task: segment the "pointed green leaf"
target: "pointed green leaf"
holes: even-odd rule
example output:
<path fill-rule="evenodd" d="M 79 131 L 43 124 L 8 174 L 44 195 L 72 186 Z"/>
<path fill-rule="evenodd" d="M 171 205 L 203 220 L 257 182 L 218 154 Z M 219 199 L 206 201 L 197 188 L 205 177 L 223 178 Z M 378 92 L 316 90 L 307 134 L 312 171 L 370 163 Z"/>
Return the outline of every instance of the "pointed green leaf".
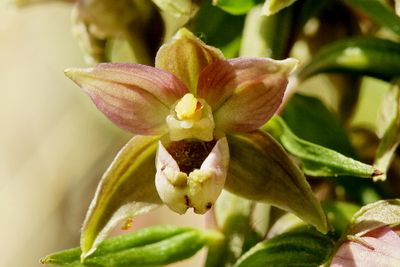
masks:
<path fill-rule="evenodd" d="M 266 0 L 264 5 L 263 8 L 263 13 L 268 16 L 271 15 L 272 15 L 289 6 L 298 0 Z"/>
<path fill-rule="evenodd" d="M 81 252 L 80 248 L 71 249 L 57 252 L 47 256 L 41 260 L 42 263 L 49 265 L 82 267 L 87 266 L 110 267 L 121 267 L 126 266 L 133 267 L 156 266 L 163 265 L 178 261 L 192 256 L 205 245 L 221 237 L 220 233 L 209 231 L 203 231 L 195 229 L 172 226 L 156 226 L 143 229 L 130 234 L 117 236 L 103 241 L 99 245 L 96 251 L 81 262 L 80 257 Z"/>
<path fill-rule="evenodd" d="M 313 194 L 310 187 L 302 173 L 289 157 L 280 145 L 269 135 L 261 131 L 257 131 L 248 134 L 234 135 L 227 136 L 230 150 L 230 162 L 227 179 L 225 186 L 226 189 L 238 195 L 257 201 L 266 202 L 293 213 L 308 223 L 313 225 L 322 232 L 326 232 L 328 228 L 326 217 L 318 201 Z"/>
<path fill-rule="evenodd" d="M 386 27 L 395 33 L 400 34 L 400 19 L 390 7 L 382 1 L 378 0 L 343 0 L 344 3 L 348 4 L 353 7 L 364 12 L 378 24 L 382 26 L 382 27 Z"/>
<path fill-rule="evenodd" d="M 370 37 L 359 37 L 350 39 L 342 40 L 336 42 L 328 45 L 318 52 L 310 63 L 303 68 L 299 75 L 300 78 L 304 79 L 320 73 L 349 73 L 361 75 L 367 75 L 385 80 L 390 80 L 395 77 L 400 76 L 400 43 L 382 39 Z"/>
<path fill-rule="evenodd" d="M 259 267 L 272 266 L 311 267 L 319 266 L 328 260 L 334 248 L 334 242 L 329 238 L 314 230 L 311 229 L 307 230 L 300 230 L 286 233 L 275 237 L 258 244 L 241 257 L 234 267 Z"/>
<path fill-rule="evenodd" d="M 400 199 L 394 199 L 390 200 L 383 200 L 367 205 L 363 207 L 356 213 L 354 215 L 351 221 L 351 225 L 346 233 L 348 235 L 354 235 L 361 236 L 370 231 L 385 225 L 390 226 L 395 226 L 400 224 Z"/>
<path fill-rule="evenodd" d="M 239 15 L 247 13 L 250 9 L 258 3 L 260 3 L 264 0 L 213 0 L 213 5 L 214 5 L 233 15 Z"/>
<path fill-rule="evenodd" d="M 382 104 L 379 120 L 378 133 L 382 138 L 379 144 L 376 154 L 374 165 L 377 168 L 385 172 L 382 176 L 376 176 L 377 180 L 386 180 L 386 173 L 392 161 L 395 154 L 396 149 L 400 143 L 400 93 L 399 82 L 397 82 L 388 92 Z"/>
<path fill-rule="evenodd" d="M 158 137 L 154 136 L 147 137 L 143 136 L 134 136 L 122 149 L 118 154 L 102 178 L 88 211 L 82 228 L 81 239 L 82 256 L 85 257 L 94 251 L 99 243 L 104 240 L 108 232 L 118 223 L 128 218 L 131 218 L 139 214 L 147 212 L 161 203 L 154 184 L 155 174 L 155 156 L 157 145 Z"/>
<path fill-rule="evenodd" d="M 368 178 L 373 177 L 381 173 L 371 166 L 345 156 L 335 151 L 312 143 L 299 138 L 291 131 L 282 118 L 278 116 L 274 116 L 262 129 L 265 130 L 274 136 L 283 146 L 290 153 L 297 157 L 301 160 L 303 169 L 307 175 L 328 177 L 332 176 L 347 175 Z"/>

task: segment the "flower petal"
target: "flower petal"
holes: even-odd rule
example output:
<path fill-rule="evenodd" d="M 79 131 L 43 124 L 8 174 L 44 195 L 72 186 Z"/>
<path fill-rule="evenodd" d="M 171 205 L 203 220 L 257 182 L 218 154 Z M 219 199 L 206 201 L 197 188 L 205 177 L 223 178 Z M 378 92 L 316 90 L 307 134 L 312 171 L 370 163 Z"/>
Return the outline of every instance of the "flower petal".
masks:
<path fill-rule="evenodd" d="M 281 146 L 270 136 L 260 131 L 256 131 L 248 134 L 232 135 L 228 135 L 228 140 L 230 152 L 230 163 L 225 188 L 231 192 L 249 199 L 266 202 L 293 213 L 306 222 L 315 226 L 320 232 L 327 232 L 328 228 L 327 220 L 320 204 L 313 194 L 310 187 L 301 171 L 298 168 L 291 160 Z"/>
<path fill-rule="evenodd" d="M 198 95 L 206 100 L 213 110 L 216 127 L 226 132 L 243 132 L 256 130 L 268 120 L 275 112 L 282 100 L 288 81 L 288 76 L 298 62 L 294 59 L 288 59 L 280 61 L 268 59 L 242 58 L 225 61 L 218 61 L 205 68 L 201 74 L 198 89 Z"/>
<path fill-rule="evenodd" d="M 186 85 L 190 92 L 196 95 L 196 90 L 200 72 L 208 65 L 214 61 L 224 59 L 222 52 L 216 48 L 207 45 L 185 28 L 183 28 L 167 43 L 162 46 L 157 53 L 155 66 L 159 68 L 174 74 Z"/>
<path fill-rule="evenodd" d="M 349 241 L 342 245 L 334 257 L 332 262 L 331 267 L 349 267 L 354 266 L 373 267 L 377 266 L 384 267 L 391 267 L 400 266 L 400 256 L 399 252 L 400 244 L 400 237 L 388 227 L 382 227 L 366 234 L 366 236 L 361 237 L 362 241 L 369 245 L 367 246 L 362 243 L 360 243 Z"/>
<path fill-rule="evenodd" d="M 92 253 L 100 242 L 105 239 L 107 234 L 115 225 L 123 220 L 148 211 L 161 203 L 154 185 L 154 180 L 155 168 L 154 163 L 158 137 L 135 136 L 123 147 L 103 176 L 87 213 L 83 226 L 81 236 L 81 242 L 82 256 L 85 257 Z"/>
<path fill-rule="evenodd" d="M 172 210 L 180 214 L 185 213 L 188 208 L 193 207 L 195 213 L 203 214 L 209 210 L 215 202 L 224 187 L 229 161 L 229 150 L 226 136 L 218 140 L 210 152 L 202 163 L 199 169 L 195 169 L 189 173 L 185 173 L 181 171 L 176 161 L 166 149 L 161 142 L 159 142 L 156 160 L 156 166 L 157 170 L 156 179 L 156 187 L 162 201 Z"/>
<path fill-rule="evenodd" d="M 184 85 L 175 77 L 170 73 L 148 66 L 136 64 L 100 64 L 93 68 L 81 69 L 69 69 L 65 71 L 66 75 L 83 88 L 92 99 L 98 108 L 111 120 L 120 127 L 136 134 L 153 135 L 165 133 L 167 130 L 165 122 L 165 118 L 169 113 L 169 108 L 175 101 L 183 96 L 187 91 Z"/>

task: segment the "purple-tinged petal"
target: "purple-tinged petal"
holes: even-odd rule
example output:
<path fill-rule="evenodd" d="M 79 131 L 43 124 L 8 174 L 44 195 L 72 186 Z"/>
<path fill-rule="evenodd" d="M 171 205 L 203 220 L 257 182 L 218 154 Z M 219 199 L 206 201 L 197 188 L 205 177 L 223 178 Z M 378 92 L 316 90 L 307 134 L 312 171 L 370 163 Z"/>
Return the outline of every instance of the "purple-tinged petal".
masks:
<path fill-rule="evenodd" d="M 169 107 L 176 101 L 182 97 L 187 91 L 186 87 L 173 75 L 167 72 L 148 66 L 136 64 L 100 64 L 92 68 L 82 69 L 69 69 L 65 71 L 66 75 L 86 91 L 98 108 L 101 111 L 118 126 L 135 134 L 152 135 L 164 134 L 167 130 L 165 119 L 170 111 Z"/>
<path fill-rule="evenodd" d="M 276 76 L 287 79 L 288 74 L 292 71 L 297 63 L 297 60 L 289 58 L 289 59 L 278 61 L 278 60 L 255 58 L 236 58 L 238 59 L 224 60 L 220 60 L 213 63 L 206 67 L 200 74 L 198 88 L 198 96 L 206 100 L 213 110 L 217 110 L 233 93 L 245 83 L 252 82 L 266 82 Z"/>
<path fill-rule="evenodd" d="M 196 95 L 196 90 L 200 72 L 209 64 L 215 61 L 224 59 L 222 52 L 216 48 L 207 45 L 185 28 L 183 28 L 167 43 L 162 46 L 157 53 L 155 66 L 159 68 L 174 74 L 189 88 L 190 92 Z"/>
<path fill-rule="evenodd" d="M 214 117 L 216 128 L 225 132 L 247 132 L 256 130 L 266 122 L 276 111 L 281 103 L 288 81 L 288 76 L 298 62 L 294 59 L 289 59 L 278 61 L 267 59 L 238 59 L 213 63 L 202 72 L 199 87 L 199 96 L 203 97 L 214 110 Z"/>
<path fill-rule="evenodd" d="M 339 249 L 332 261 L 331 267 L 355 267 L 359 266 L 366 267 L 393 267 L 400 266 L 400 237 L 388 227 L 382 227 L 369 232 L 361 238 L 360 242 L 349 241 L 343 244 Z"/>

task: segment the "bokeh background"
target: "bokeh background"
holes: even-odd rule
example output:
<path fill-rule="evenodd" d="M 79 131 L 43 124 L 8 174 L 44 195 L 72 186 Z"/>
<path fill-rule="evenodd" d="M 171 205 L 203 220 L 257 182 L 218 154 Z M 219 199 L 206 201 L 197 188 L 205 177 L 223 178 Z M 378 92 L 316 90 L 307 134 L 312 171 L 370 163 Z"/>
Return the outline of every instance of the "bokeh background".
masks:
<path fill-rule="evenodd" d="M 40 257 L 57 250 L 78 246 L 80 226 L 99 179 L 118 150 L 131 136 L 111 124 L 94 106 L 81 90 L 63 75 L 63 69 L 73 66 L 85 66 L 82 55 L 70 31 L 70 6 L 61 4 L 40 5 L 16 11 L 3 3 L 0 7 L 0 258 L 0 267 L 38 267 Z M 363 89 L 361 102 L 354 120 L 356 124 L 368 124 L 373 127 L 383 90 L 375 90 L 379 83 L 373 81 Z M 175 215 L 163 208 L 135 220 L 135 228 L 161 223 L 196 226 L 203 227 L 203 218 L 192 214 L 181 216 Z M 197 266 L 200 255 L 194 259 L 174 266 Z M 330 98 L 329 91 L 316 90 L 326 98 Z"/>

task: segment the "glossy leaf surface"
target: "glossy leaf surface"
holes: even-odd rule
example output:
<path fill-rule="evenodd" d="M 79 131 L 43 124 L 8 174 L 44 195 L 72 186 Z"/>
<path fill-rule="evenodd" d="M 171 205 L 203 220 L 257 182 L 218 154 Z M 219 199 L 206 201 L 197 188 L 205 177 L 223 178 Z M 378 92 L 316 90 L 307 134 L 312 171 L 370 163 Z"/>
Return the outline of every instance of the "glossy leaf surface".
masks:
<path fill-rule="evenodd" d="M 80 260 L 80 256 L 81 252 L 80 248 L 66 250 L 54 253 L 42 259 L 41 262 L 48 265 L 67 266 L 84 267 L 84 266 L 119 267 L 127 266 L 131 267 L 152 266 L 156 266 L 163 265 L 181 260 L 192 256 L 211 240 L 221 238 L 219 233 L 208 231 L 202 231 L 190 228 L 185 228 L 173 226 L 156 226 L 143 229 L 130 234 L 122 235 L 105 240 L 100 243 L 97 250 L 82 262 Z"/>
<path fill-rule="evenodd" d="M 400 44 L 392 41 L 370 37 L 359 37 L 339 41 L 329 44 L 316 54 L 311 62 L 303 68 L 299 75 L 300 78 L 305 79 L 320 73 L 348 73 L 360 75 L 366 75 L 386 80 L 390 80 L 395 77 L 400 76 Z"/>
<path fill-rule="evenodd" d="M 312 267 L 319 266 L 327 260 L 334 249 L 334 245 L 333 241 L 315 230 L 310 229 L 308 230 L 300 230 L 286 233 L 260 243 L 255 246 L 239 259 L 237 263 L 233 266 L 238 267 L 254 267 L 277 266 Z"/>

